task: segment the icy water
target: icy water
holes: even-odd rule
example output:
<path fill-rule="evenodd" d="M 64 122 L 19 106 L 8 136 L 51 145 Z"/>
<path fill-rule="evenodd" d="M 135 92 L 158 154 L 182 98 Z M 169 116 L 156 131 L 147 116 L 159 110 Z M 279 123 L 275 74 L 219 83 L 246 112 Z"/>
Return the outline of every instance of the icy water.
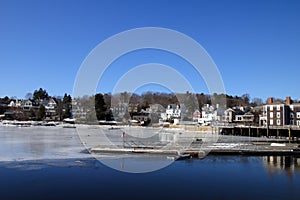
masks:
<path fill-rule="evenodd" d="M 82 148 L 73 130 L 54 128 L 31 128 L 27 129 L 11 127 L 0 127 L 0 199 L 300 199 L 300 158 L 292 157 L 259 157 L 237 156 L 209 156 L 202 160 L 196 159 L 177 161 L 166 167 L 154 172 L 137 174 L 121 172 L 110 168 L 86 154 L 81 153 Z M 125 159 L 120 162 L 120 167 L 125 166 L 131 159 Z M 58 134 L 53 139 L 48 133 Z M 35 134 L 44 131 L 48 134 Z"/>
<path fill-rule="evenodd" d="M 1 189 L 0 198 L 3 199 L 299 199 L 300 193 L 300 173 L 299 168 L 292 166 L 286 168 L 278 166 L 272 166 L 275 164 L 266 164 L 264 157 L 218 156 L 209 156 L 202 160 L 197 159 L 182 161 L 177 161 L 167 167 L 155 172 L 140 174 L 135 174 L 125 173 L 111 169 L 103 165 L 98 161 L 93 159 L 75 160 L 61 160 L 10 162 L 2 162 L 0 165 L 0 181 Z"/>

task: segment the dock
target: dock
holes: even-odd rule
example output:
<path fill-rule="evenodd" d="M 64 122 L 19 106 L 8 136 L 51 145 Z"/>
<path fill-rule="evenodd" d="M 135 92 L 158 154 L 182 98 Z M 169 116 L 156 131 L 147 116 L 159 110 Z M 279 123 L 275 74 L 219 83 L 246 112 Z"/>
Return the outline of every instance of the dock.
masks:
<path fill-rule="evenodd" d="M 113 154 L 131 154 L 138 153 L 170 155 L 182 155 L 187 154 L 195 157 L 202 158 L 209 154 L 212 155 L 300 155 L 300 150 L 299 129 L 272 127 L 244 127 L 213 126 L 211 127 L 191 127 L 195 129 L 188 130 L 190 127 L 175 127 L 161 130 L 157 128 L 121 127 L 114 128 L 106 127 L 101 128 L 101 132 L 96 130 L 89 129 L 89 133 L 81 138 L 85 143 L 85 139 L 90 144 L 88 148 L 91 153 L 98 154 L 112 153 Z M 206 130 L 199 130 L 197 129 L 205 129 Z"/>
<path fill-rule="evenodd" d="M 111 148 L 105 147 L 107 148 L 99 147 L 91 148 L 90 151 L 92 153 L 119 153 L 117 154 L 126 153 L 142 153 L 155 154 L 178 155 L 189 155 L 195 157 L 202 158 L 209 154 L 212 155 L 250 155 L 263 156 L 274 155 L 272 156 L 279 155 L 300 155 L 300 150 L 299 145 L 293 144 L 288 145 L 284 146 L 271 146 L 272 143 L 265 143 L 261 144 L 252 144 L 242 145 L 239 147 L 225 147 L 221 148 L 216 145 L 216 147 L 210 147 L 211 149 L 206 148 L 202 149 L 183 149 L 179 151 L 178 149 L 163 149 L 141 148 Z"/>
<path fill-rule="evenodd" d="M 260 126 L 220 126 L 216 127 L 220 130 L 220 134 L 225 135 L 240 136 L 257 137 L 278 138 L 284 138 L 289 140 L 290 141 L 300 142 L 300 127 L 296 126 L 268 126 L 264 127 Z"/>

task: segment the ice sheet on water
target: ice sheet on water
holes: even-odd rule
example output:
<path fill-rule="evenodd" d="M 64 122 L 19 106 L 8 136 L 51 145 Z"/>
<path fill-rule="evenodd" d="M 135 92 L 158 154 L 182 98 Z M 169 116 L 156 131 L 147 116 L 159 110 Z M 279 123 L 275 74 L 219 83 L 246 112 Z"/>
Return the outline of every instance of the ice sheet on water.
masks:
<path fill-rule="evenodd" d="M 75 129 L 65 129 L 61 127 L 0 127 L 0 161 L 19 161 L 34 160 L 57 159 L 82 158 L 86 158 L 93 157 L 87 153 L 83 153 L 85 149 L 80 140 Z"/>
<path fill-rule="evenodd" d="M 94 159 L 83 159 L 79 158 L 81 159 L 56 159 L 36 160 L 32 160 L 12 161 L 4 161 L 0 162 L 0 167 L 14 169 L 24 171 L 39 170 L 47 168 L 58 167 L 69 167 L 67 168 L 74 167 L 96 167 L 99 165 L 99 161 Z"/>

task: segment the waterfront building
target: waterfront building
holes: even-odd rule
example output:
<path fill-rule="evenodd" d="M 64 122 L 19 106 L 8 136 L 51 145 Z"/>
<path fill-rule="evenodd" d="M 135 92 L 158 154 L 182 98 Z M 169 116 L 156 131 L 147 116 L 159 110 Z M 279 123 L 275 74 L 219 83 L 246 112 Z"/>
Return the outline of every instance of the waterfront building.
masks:
<path fill-rule="evenodd" d="M 23 109 L 24 110 L 30 110 L 33 106 L 33 102 L 31 100 L 27 100 L 24 102 Z"/>
<path fill-rule="evenodd" d="M 55 119 L 55 118 L 57 114 L 56 110 L 57 106 L 57 105 L 56 101 L 52 98 L 49 98 L 51 99 L 45 101 L 43 105 L 45 106 L 45 113 L 47 118 L 50 119 Z"/>
<path fill-rule="evenodd" d="M 203 126 L 205 126 L 209 125 L 214 121 L 218 119 L 217 110 L 214 106 L 207 104 L 206 104 L 202 107 L 201 112 L 201 118 L 198 119 L 198 123 Z"/>
<path fill-rule="evenodd" d="M 169 104 L 166 109 L 166 112 L 161 114 L 161 117 L 164 121 L 176 118 L 180 118 L 181 116 L 181 112 L 180 105 L 173 104 Z"/>
<path fill-rule="evenodd" d="M 197 109 L 193 114 L 193 122 L 197 122 L 198 123 L 201 117 L 201 112 Z"/>
<path fill-rule="evenodd" d="M 268 98 L 267 103 L 267 104 L 263 106 L 263 111 L 260 117 L 259 121 L 261 126 L 288 126 L 286 125 L 293 126 L 300 126 L 300 104 L 298 103 L 293 103 L 291 99 L 291 97 L 287 96 L 285 102 L 277 102 L 279 101 L 274 102 L 273 98 Z"/>
<path fill-rule="evenodd" d="M 72 103 L 72 114 L 74 118 L 82 120 L 85 120 L 87 116 L 87 112 L 90 110 L 88 108 L 84 108 L 81 102 L 79 102 L 75 100 L 73 100 Z"/>
<path fill-rule="evenodd" d="M 249 112 L 239 115 L 235 115 L 235 119 L 234 122 L 238 124 L 249 125 L 254 125 L 256 121 L 256 116 L 255 114 L 251 112 Z"/>
<path fill-rule="evenodd" d="M 132 120 L 137 121 L 142 125 L 148 125 L 146 124 L 150 123 L 150 116 L 149 118 L 150 112 L 142 109 L 139 113 L 137 113 L 133 114 L 132 119 Z"/>
<path fill-rule="evenodd" d="M 129 107 L 128 103 L 119 103 L 115 105 L 112 105 L 111 109 L 112 111 L 112 115 L 113 113 L 114 118 L 117 118 L 114 120 L 125 120 L 123 119 L 126 115 L 130 115 L 127 113 L 134 113 L 138 111 L 132 108 L 134 107 L 131 104 Z M 127 118 L 129 118 L 128 116 Z"/>
<path fill-rule="evenodd" d="M 234 119 L 234 115 L 235 113 L 233 109 L 231 108 L 229 108 L 225 110 L 224 113 L 223 117 L 223 121 L 227 123 L 233 123 Z"/>
<path fill-rule="evenodd" d="M 293 103 L 295 104 L 291 104 L 290 107 L 290 125 L 299 126 L 300 126 L 300 103 Z"/>
<path fill-rule="evenodd" d="M 9 104 L 6 106 L 11 107 L 20 107 L 22 102 L 23 101 L 21 101 L 17 99 L 15 100 L 11 100 Z"/>

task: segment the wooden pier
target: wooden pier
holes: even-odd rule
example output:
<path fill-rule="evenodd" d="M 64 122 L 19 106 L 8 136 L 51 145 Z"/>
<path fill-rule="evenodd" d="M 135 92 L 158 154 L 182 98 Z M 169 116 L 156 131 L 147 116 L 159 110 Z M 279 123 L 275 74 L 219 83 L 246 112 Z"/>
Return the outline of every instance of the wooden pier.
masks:
<path fill-rule="evenodd" d="M 296 142 L 300 141 L 300 128 L 298 127 L 272 126 L 265 127 L 249 126 L 240 126 L 242 127 L 235 126 L 229 127 L 231 126 L 221 126 L 223 127 L 219 127 L 220 131 L 220 134 L 225 135 L 240 136 L 257 137 L 278 138 L 287 139 L 290 141 Z"/>

